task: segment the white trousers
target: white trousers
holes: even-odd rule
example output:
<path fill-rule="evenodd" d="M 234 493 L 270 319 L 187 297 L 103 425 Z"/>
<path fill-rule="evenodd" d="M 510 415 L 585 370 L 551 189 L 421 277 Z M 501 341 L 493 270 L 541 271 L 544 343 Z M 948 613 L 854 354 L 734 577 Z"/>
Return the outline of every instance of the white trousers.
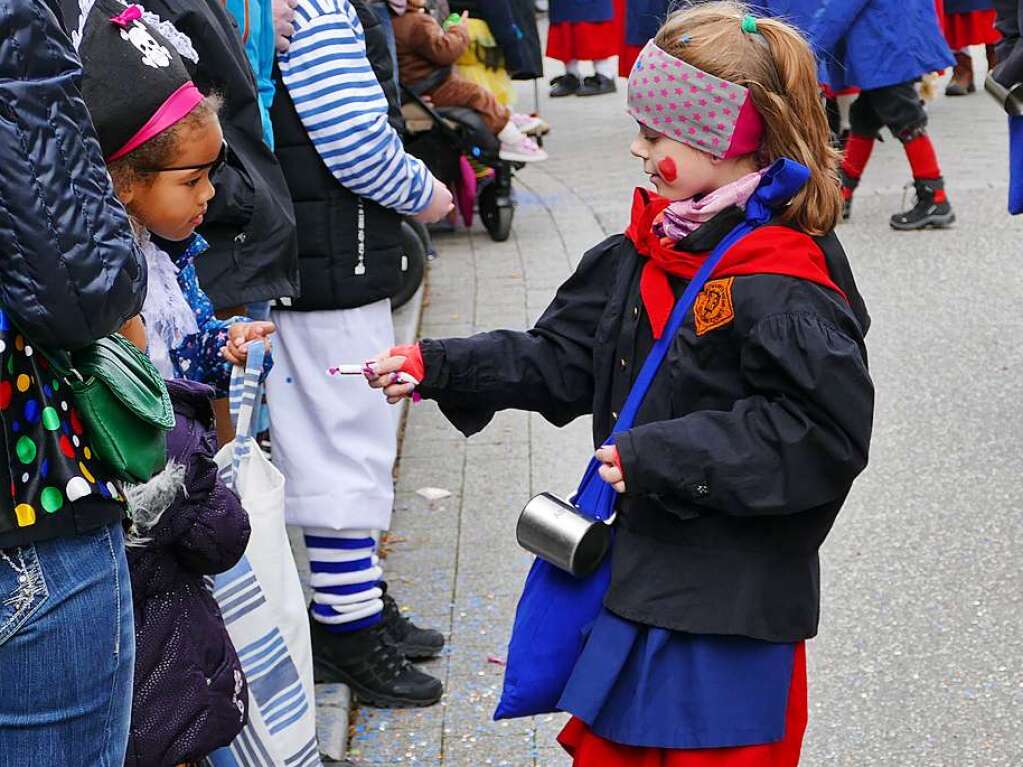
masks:
<path fill-rule="evenodd" d="M 306 528 L 388 530 L 393 503 L 393 467 L 396 456 L 395 408 L 387 404 L 380 391 L 370 389 L 362 376 L 330 377 L 327 368 L 343 363 L 361 363 L 394 345 L 394 333 L 389 299 L 349 310 L 305 312 L 275 310 L 270 318 L 278 326 L 274 342 L 275 365 L 267 381 L 267 400 L 271 417 L 273 461 L 286 477 L 286 514 L 288 523 Z"/>

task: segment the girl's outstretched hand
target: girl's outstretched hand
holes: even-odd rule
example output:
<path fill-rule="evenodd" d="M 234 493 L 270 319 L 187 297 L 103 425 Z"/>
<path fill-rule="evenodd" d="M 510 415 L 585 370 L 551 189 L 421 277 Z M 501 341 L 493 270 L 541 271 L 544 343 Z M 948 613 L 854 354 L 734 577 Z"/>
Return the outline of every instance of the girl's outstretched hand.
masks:
<path fill-rule="evenodd" d="M 626 489 L 620 458 L 616 447 L 612 445 L 600 447 L 594 455 L 602 464 L 598 471 L 602 480 L 611 485 L 617 493 L 624 493 Z"/>
<path fill-rule="evenodd" d="M 246 364 L 247 358 L 247 347 L 249 343 L 256 340 L 263 339 L 267 349 L 270 350 L 270 343 L 269 336 L 275 332 L 276 328 L 272 322 L 264 321 L 256 321 L 233 324 L 228 329 L 228 343 L 222 348 L 222 356 L 234 365 L 242 366 Z"/>
<path fill-rule="evenodd" d="M 366 364 L 366 374 L 367 380 L 372 388 L 382 389 L 389 404 L 396 404 L 406 398 L 413 397 L 416 387 L 425 374 L 422 358 L 417 345 L 395 347 L 378 355 Z"/>

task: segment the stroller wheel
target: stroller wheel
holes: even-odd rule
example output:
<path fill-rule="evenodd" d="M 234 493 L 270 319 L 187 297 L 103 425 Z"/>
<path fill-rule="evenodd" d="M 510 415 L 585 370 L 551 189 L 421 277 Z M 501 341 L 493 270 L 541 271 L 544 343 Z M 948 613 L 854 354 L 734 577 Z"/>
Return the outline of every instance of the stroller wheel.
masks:
<path fill-rule="evenodd" d="M 427 261 L 432 261 L 437 255 L 433 245 L 431 235 L 426 225 L 412 218 L 406 218 L 405 221 L 415 232 L 422 243 L 426 253 Z"/>
<path fill-rule="evenodd" d="M 427 251 L 417 231 L 406 220 L 401 223 L 402 243 L 402 279 L 401 286 L 391 297 L 392 308 L 396 309 L 404 305 L 413 297 L 423 281 L 427 257 Z"/>
<path fill-rule="evenodd" d="M 484 226 L 494 241 L 499 242 L 506 241 L 510 235 L 512 222 L 514 214 L 514 204 L 509 196 L 500 194 L 496 184 L 491 184 L 481 191 L 478 202 L 480 215 Z"/>

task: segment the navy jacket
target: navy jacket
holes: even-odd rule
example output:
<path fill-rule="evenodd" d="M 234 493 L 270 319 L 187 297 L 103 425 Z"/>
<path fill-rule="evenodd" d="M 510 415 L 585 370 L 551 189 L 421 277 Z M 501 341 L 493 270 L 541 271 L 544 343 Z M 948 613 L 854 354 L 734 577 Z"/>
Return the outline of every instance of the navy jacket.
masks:
<path fill-rule="evenodd" d="M 38 354 L 27 356 L 16 348 L 17 326 L 35 346 L 51 350 L 81 348 L 113 332 L 140 310 L 145 296 L 146 263 L 134 239 L 125 211 L 115 197 L 89 114 L 79 92 L 80 64 L 61 22 L 50 5 L 36 0 L 5 0 L 0 18 L 0 281 L 0 307 L 15 325 L 0 329 L 1 389 L 0 450 L 5 457 L 0 470 L 0 487 L 11 487 L 12 474 L 33 484 L 44 474 L 43 464 L 49 461 L 54 476 L 66 479 L 79 474 L 80 447 L 58 446 L 59 432 L 42 429 L 38 416 L 45 406 L 60 407 Z M 111 523 L 121 516 L 122 506 L 100 493 L 98 483 L 89 483 L 89 494 L 68 503 L 62 493 L 59 508 L 51 491 L 45 512 L 35 500 L 30 514 L 20 488 L 0 499 L 0 548 L 67 535 Z M 15 353 L 32 385 L 21 394 L 32 399 L 34 412 L 9 410 Z M 31 430 L 33 460 L 23 461 L 30 454 L 14 447 Z"/>
<path fill-rule="evenodd" d="M 203 578 L 232 568 L 244 553 L 250 534 L 249 520 L 236 495 L 217 478 L 212 404 L 213 390 L 201 384 L 175 380 L 167 382 L 176 414 L 176 426 L 168 436 L 169 468 L 145 485 L 128 490 L 134 506 L 143 506 L 149 515 L 160 514 L 157 524 L 134 531 L 127 551 L 134 605 L 136 646 L 134 687 L 127 767 L 170 767 L 195 761 L 232 742 L 247 720 L 248 693 L 243 670 L 212 595 Z"/>
<path fill-rule="evenodd" d="M 868 90 L 916 80 L 925 75 L 953 65 L 954 61 L 938 25 L 934 0 L 754 0 L 754 5 L 770 14 L 785 18 L 805 33 L 817 53 L 821 68 L 821 79 L 836 90 L 849 86 Z"/>
<path fill-rule="evenodd" d="M 505 67 L 512 79 L 519 80 L 537 79 L 543 76 L 543 54 L 537 26 L 535 8 L 532 0 L 452 0 L 449 4 L 451 12 L 468 11 L 471 17 L 481 19 L 487 23 L 505 58 Z"/>
<path fill-rule="evenodd" d="M 612 0 L 552 0 L 549 13 L 551 22 L 555 23 L 562 22 L 602 22 L 612 20 L 614 12 Z"/>
<path fill-rule="evenodd" d="M 994 72 L 994 77 L 1002 85 L 1009 88 L 1023 80 L 1023 42 L 1021 42 L 1021 30 L 1023 30 L 1023 0 L 996 0 L 997 20 L 996 26 L 1004 38 L 997 46 L 999 63 Z"/>
<path fill-rule="evenodd" d="M 946 15 L 952 14 L 965 13 L 976 11 L 993 10 L 993 0 L 944 0 L 943 8 Z"/>
<path fill-rule="evenodd" d="M 872 424 L 873 392 L 862 339 L 869 320 L 841 247 L 833 235 L 818 241 L 833 279 L 846 295 L 796 277 L 762 274 L 736 276 L 720 287 L 730 300 L 718 303 L 710 325 L 690 313 L 644 399 L 633 428 L 616 436 L 628 493 L 618 499 L 611 585 L 604 604 L 617 615 L 646 624 L 690 633 L 743 635 L 773 641 L 796 641 L 816 634 L 819 609 L 819 550 L 856 476 L 866 465 Z M 594 446 L 605 441 L 653 342 L 650 324 L 638 292 L 644 262 L 629 239 L 617 234 L 589 251 L 530 332 L 495 331 L 466 338 L 422 341 L 426 373 L 419 392 L 436 400 L 450 421 L 467 436 L 482 429 L 499 409 L 535 410 L 557 426 L 592 413 Z M 710 251 L 737 222 L 724 212 L 676 246 L 694 252 Z M 688 282 L 674 278 L 676 298 Z M 579 455 L 580 473 L 590 456 Z"/>

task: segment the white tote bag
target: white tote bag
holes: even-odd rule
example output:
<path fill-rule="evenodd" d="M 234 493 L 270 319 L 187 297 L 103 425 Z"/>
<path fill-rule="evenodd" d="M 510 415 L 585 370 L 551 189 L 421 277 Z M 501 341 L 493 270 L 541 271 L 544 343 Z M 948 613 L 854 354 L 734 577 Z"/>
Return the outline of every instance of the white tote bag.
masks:
<path fill-rule="evenodd" d="M 255 342 L 249 347 L 247 368 L 243 372 L 236 368 L 231 381 L 230 407 L 237 426 L 235 441 L 220 450 L 216 457 L 222 479 L 236 490 L 250 519 L 251 535 L 244 557 L 234 568 L 214 578 L 214 595 L 245 672 L 249 689 L 249 723 L 230 746 L 219 750 L 208 758 L 213 767 L 319 767 L 321 763 L 317 745 L 311 644 L 305 600 L 285 528 L 283 475 L 274 467 L 259 448 L 252 433 L 261 396 L 260 376 L 264 357 L 263 342 Z"/>

